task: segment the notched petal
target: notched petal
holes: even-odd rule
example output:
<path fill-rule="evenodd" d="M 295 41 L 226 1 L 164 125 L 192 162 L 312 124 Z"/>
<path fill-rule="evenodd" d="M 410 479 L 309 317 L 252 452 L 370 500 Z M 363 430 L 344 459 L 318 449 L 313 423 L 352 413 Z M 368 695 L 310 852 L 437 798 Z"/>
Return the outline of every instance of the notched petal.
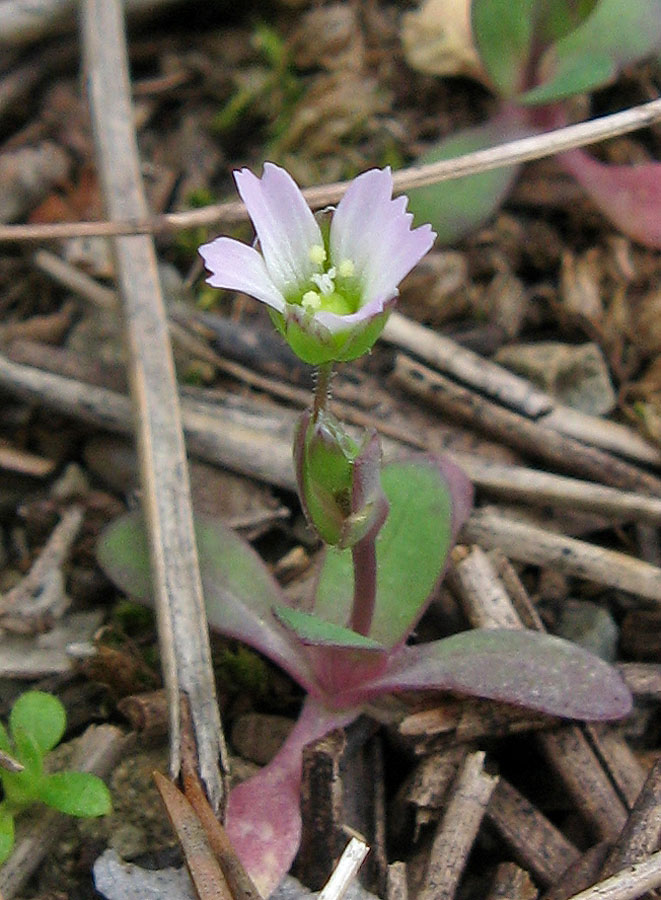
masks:
<path fill-rule="evenodd" d="M 214 287 L 245 292 L 280 312 L 284 312 L 285 306 L 284 298 L 270 277 L 262 257 L 255 249 L 231 238 L 221 237 L 200 247 L 199 251 L 210 274 L 206 282 Z"/>

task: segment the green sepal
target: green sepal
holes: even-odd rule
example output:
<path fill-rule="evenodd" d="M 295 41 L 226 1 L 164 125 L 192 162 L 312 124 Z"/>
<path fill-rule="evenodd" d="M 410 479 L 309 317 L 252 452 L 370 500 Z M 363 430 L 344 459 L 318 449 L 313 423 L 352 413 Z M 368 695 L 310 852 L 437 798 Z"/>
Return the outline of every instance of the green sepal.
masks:
<path fill-rule="evenodd" d="M 345 362 L 358 358 L 370 350 L 382 332 L 389 314 L 388 310 L 358 324 L 349 326 L 344 331 L 332 333 L 326 328 L 315 323 L 314 317 L 310 316 L 309 324 L 305 325 L 292 316 L 284 315 L 272 309 L 268 309 L 271 319 L 276 328 L 290 346 L 294 353 L 305 362 L 314 365 L 321 365 L 331 362 Z"/>

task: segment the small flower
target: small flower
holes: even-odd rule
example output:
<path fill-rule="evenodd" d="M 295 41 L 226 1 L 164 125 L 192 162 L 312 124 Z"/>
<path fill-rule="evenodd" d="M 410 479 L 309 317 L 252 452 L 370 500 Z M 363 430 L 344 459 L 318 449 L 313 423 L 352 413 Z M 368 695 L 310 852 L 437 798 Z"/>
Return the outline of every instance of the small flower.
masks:
<path fill-rule="evenodd" d="M 301 359 L 313 364 L 354 359 L 369 350 L 381 332 L 397 295 L 399 282 L 431 248 L 435 235 L 429 224 L 411 230 L 412 215 L 406 212 L 407 197 L 392 198 L 392 177 L 390 169 L 368 171 L 352 181 L 329 221 L 323 212 L 318 220 L 308 207 L 297 185 L 284 169 L 266 162 L 261 180 L 246 168 L 234 173 L 237 188 L 255 227 L 260 250 L 223 236 L 199 248 L 210 275 L 207 282 L 215 287 L 245 292 L 268 305 L 274 323 Z"/>

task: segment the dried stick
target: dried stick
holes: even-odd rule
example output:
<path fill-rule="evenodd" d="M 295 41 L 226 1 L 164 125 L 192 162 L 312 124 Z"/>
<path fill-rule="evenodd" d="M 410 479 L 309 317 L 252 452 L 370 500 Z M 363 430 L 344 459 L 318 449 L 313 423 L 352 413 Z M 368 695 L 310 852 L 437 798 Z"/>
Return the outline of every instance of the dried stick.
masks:
<path fill-rule="evenodd" d="M 485 754 L 482 750 L 469 755 L 461 769 L 453 788 L 451 798 L 433 840 L 428 867 L 418 900 L 450 900 L 454 897 L 462 874 L 488 804 L 499 778 L 488 774 L 483 769 Z"/>
<path fill-rule="evenodd" d="M 605 482 L 615 487 L 661 496 L 661 479 L 649 474 L 605 451 L 585 444 L 490 401 L 480 394 L 460 385 L 403 355 L 397 355 L 393 377 L 398 385 L 457 420 L 475 427 L 508 445 L 559 467 L 599 482 Z"/>
<path fill-rule="evenodd" d="M 610 876 L 619 870 L 642 861 L 659 848 L 661 841 L 661 760 L 657 760 L 650 771 L 637 800 L 601 871 L 601 878 Z"/>
<path fill-rule="evenodd" d="M 649 126 L 661 119 L 661 100 L 655 100 L 630 109 L 586 122 L 568 126 L 542 134 L 507 142 L 497 146 L 424 166 L 413 167 L 396 172 L 394 177 L 395 187 L 398 192 L 545 157 L 574 149 Z M 143 215 L 132 220 L 128 216 L 120 222 L 85 222 L 48 225 L 24 225 L 0 227 L 0 241 L 31 240 L 46 240 L 79 236 L 114 236 L 122 234 L 145 234 L 219 223 L 231 224 L 247 219 L 247 213 L 242 203 L 231 201 L 180 213 L 173 213 L 150 217 Z M 314 209 L 338 202 L 346 190 L 348 182 L 339 182 L 303 190 L 306 200 Z"/>
<path fill-rule="evenodd" d="M 576 847 L 531 803 L 510 784 L 501 777 L 492 797 L 486 812 L 487 817 L 512 851 L 515 857 L 544 887 L 556 882 L 569 865 L 577 861 L 580 855 Z"/>
<path fill-rule="evenodd" d="M 223 802 L 227 760 L 215 692 L 208 635 L 194 537 L 185 448 L 181 426 L 176 384 L 153 242 L 148 236 L 117 238 L 114 243 L 119 290 L 124 303 L 143 486 L 143 504 L 149 532 L 150 552 L 163 669 L 170 707 L 170 768 L 175 777 L 181 766 L 180 692 L 188 697 L 197 746 L 201 777 L 215 809 Z M 127 55 L 123 25 L 123 6 L 119 0 L 88 0 L 83 4 L 82 33 L 93 123 L 106 202 L 111 219 L 144 218 L 147 210 L 140 173 L 136 136 L 133 127 Z M 219 757 L 224 771 L 222 776 L 218 764 Z"/>
<path fill-rule="evenodd" d="M 57 617 L 63 614 L 68 604 L 64 590 L 64 583 L 61 568 L 79 532 L 84 516 L 83 508 L 77 506 L 73 506 L 65 511 L 29 572 L 16 586 L 0 598 L 0 626 L 5 630 L 23 633 L 39 630 L 45 618 L 50 615 Z"/>
<path fill-rule="evenodd" d="M 451 339 L 394 312 L 390 316 L 383 333 L 384 339 L 482 394 L 558 432 L 585 442 L 652 465 L 661 463 L 661 451 L 628 427 L 563 406 L 552 396 L 544 392 L 528 380 L 460 345 Z M 400 362 L 405 375 L 407 357 Z M 413 369 L 414 376 L 421 378 L 423 373 Z"/>
<path fill-rule="evenodd" d="M 319 893 L 318 900 L 342 900 L 369 852 L 369 846 L 353 836 L 345 849 L 327 883 Z"/>
<path fill-rule="evenodd" d="M 661 886 L 661 851 L 658 851 L 642 862 L 626 868 L 609 878 L 571 897 L 570 900 L 634 900 L 649 891 Z"/>
<path fill-rule="evenodd" d="M 657 602 L 661 602 L 661 569 L 622 553 L 605 549 L 581 540 L 565 537 L 512 519 L 489 510 L 478 510 L 472 513 L 462 532 L 463 539 L 480 544 L 484 548 L 499 548 L 508 556 L 519 561 L 542 566 L 551 566 L 564 573 L 620 589 Z"/>
<path fill-rule="evenodd" d="M 505 862 L 497 866 L 493 882 L 485 900 L 536 900 L 538 893 L 527 871 L 512 863 Z"/>
<path fill-rule="evenodd" d="M 8 900 L 19 892 L 47 854 L 60 835 L 62 826 L 67 819 L 65 815 L 49 809 L 34 822 L 27 833 L 20 837 L 10 857 L 0 869 L 0 895 Z M 109 725 L 89 726 L 81 739 L 72 763 L 72 769 L 95 774 L 102 778 L 106 778 L 122 758 L 133 739 L 114 726 Z"/>
<path fill-rule="evenodd" d="M 504 497 L 513 502 L 523 502 L 536 506 L 549 506 L 584 511 L 618 519 L 639 521 L 658 526 L 661 522 L 661 498 L 621 490 L 582 480 L 515 465 L 502 464 L 467 453 L 450 453 L 455 460 L 478 487 L 492 495 Z"/>

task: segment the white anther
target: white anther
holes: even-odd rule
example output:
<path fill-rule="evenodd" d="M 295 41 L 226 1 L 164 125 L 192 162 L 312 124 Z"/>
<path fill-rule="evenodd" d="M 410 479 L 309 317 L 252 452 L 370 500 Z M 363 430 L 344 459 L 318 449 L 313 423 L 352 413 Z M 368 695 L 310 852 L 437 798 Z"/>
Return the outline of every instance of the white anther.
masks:
<path fill-rule="evenodd" d="M 335 285 L 334 281 L 336 274 L 336 270 L 333 266 L 328 272 L 322 273 L 313 273 L 310 277 L 314 284 L 318 287 L 322 294 L 329 295 L 335 291 Z"/>
<path fill-rule="evenodd" d="M 347 278 L 352 277 L 355 273 L 355 266 L 352 260 L 347 258 L 341 261 L 338 268 L 338 272 L 340 277 Z"/>
<path fill-rule="evenodd" d="M 316 291 L 307 291 L 303 296 L 301 300 L 301 305 L 307 310 L 318 310 L 321 306 L 321 297 Z"/>
<path fill-rule="evenodd" d="M 321 265 L 325 262 L 327 255 L 325 248 L 321 245 L 312 245 L 309 250 L 309 257 L 312 263 L 316 265 Z"/>

